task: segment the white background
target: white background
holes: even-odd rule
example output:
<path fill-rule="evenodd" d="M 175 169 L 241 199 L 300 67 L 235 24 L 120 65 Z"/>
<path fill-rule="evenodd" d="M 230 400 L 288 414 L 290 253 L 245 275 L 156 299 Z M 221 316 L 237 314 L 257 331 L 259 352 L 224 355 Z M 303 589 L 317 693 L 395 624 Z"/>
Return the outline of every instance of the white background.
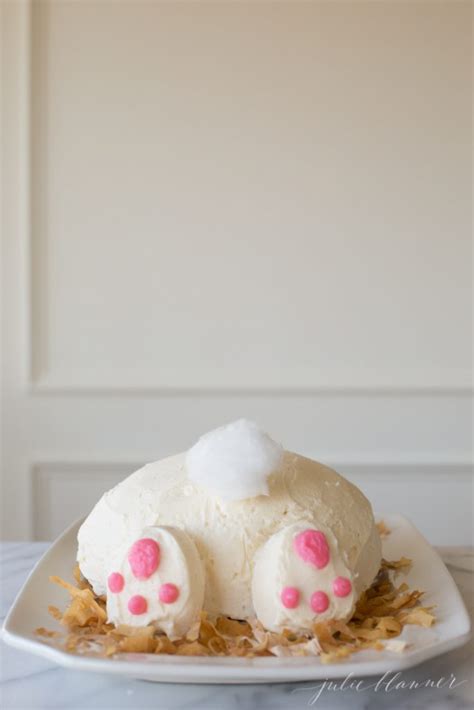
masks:
<path fill-rule="evenodd" d="M 377 509 L 405 513 L 437 544 L 468 543 L 472 524 L 471 383 L 471 76 L 471 3 L 414 2 L 17 2 L 3 5 L 3 416 L 2 535 L 12 538 L 50 538 L 92 505 L 101 492 L 143 463 L 188 447 L 201 432 L 241 415 L 256 419 L 287 447 L 333 464 L 364 488 Z"/>

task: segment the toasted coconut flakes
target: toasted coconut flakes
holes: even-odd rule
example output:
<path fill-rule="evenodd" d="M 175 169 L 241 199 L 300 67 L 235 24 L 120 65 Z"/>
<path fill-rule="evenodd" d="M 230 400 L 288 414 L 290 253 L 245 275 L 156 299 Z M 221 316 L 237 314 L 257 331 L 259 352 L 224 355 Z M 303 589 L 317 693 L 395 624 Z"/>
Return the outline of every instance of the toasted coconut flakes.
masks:
<path fill-rule="evenodd" d="M 383 646 L 385 650 L 397 653 L 401 653 L 407 649 L 408 643 L 407 641 L 400 639 L 390 639 L 385 642 Z"/>
<path fill-rule="evenodd" d="M 189 641 L 196 641 L 199 637 L 201 623 L 205 620 L 207 615 L 203 612 L 201 612 L 200 618 L 195 621 L 186 634 L 185 638 Z"/>
<path fill-rule="evenodd" d="M 382 558 L 382 569 L 386 569 L 398 571 L 407 571 L 411 568 L 412 564 L 412 560 L 408 558 L 403 557 L 396 561 L 388 561 Z"/>
<path fill-rule="evenodd" d="M 378 532 L 381 537 L 385 537 L 389 535 L 391 531 L 390 530 L 386 525 L 384 521 L 380 520 L 376 525 Z"/>
<path fill-rule="evenodd" d="M 56 607 L 52 605 L 48 605 L 48 613 L 54 618 L 59 621 L 61 621 L 63 617 L 63 612 L 62 612 Z"/>
<path fill-rule="evenodd" d="M 218 636 L 217 628 L 206 618 L 201 620 L 198 637 L 199 642 L 207 646 L 210 640 Z"/>
<path fill-rule="evenodd" d="M 50 638 L 60 637 L 61 636 L 60 632 L 56 631 L 49 630 L 43 627 L 40 627 L 35 630 L 35 634 L 45 637 Z"/>
<path fill-rule="evenodd" d="M 189 643 L 187 642 L 178 646 L 178 654 L 186 656 L 207 656 L 211 653 L 209 649 L 205 646 L 197 641 Z"/>
<path fill-rule="evenodd" d="M 72 597 L 71 603 L 64 614 L 61 623 L 70 626 L 73 621 L 79 626 L 88 626 L 91 621 L 106 622 L 106 612 L 103 603 L 99 602 L 94 596 L 93 592 L 90 588 L 80 589 L 55 576 L 51 576 L 49 580 L 63 587 L 69 592 Z"/>
<path fill-rule="evenodd" d="M 427 628 L 431 627 L 435 622 L 435 618 L 432 612 L 433 608 L 431 607 L 427 608 L 419 607 L 414 609 L 407 614 L 401 615 L 401 621 L 404 625 L 408 624 L 412 624 L 421 626 Z"/>
<path fill-rule="evenodd" d="M 78 586 L 80 586 L 83 580 L 78 563 L 77 562 L 73 570 L 73 576 Z"/>
<path fill-rule="evenodd" d="M 227 645 L 225 641 L 222 637 L 216 635 L 210 638 L 207 644 L 207 646 L 213 655 L 227 655 Z"/>
<path fill-rule="evenodd" d="M 327 664 L 331 663 L 338 662 L 351 655 L 353 651 L 351 648 L 342 646 L 338 647 L 333 645 L 329 650 L 320 654 L 321 660 L 323 664 Z"/>
<path fill-rule="evenodd" d="M 305 641 L 286 645 L 278 645 L 270 647 L 270 652 L 274 655 L 278 657 L 314 656 L 320 655 L 322 649 L 317 638 L 315 637 Z"/>
<path fill-rule="evenodd" d="M 248 636 L 252 634 L 252 628 L 248 622 L 244 621 L 239 621 L 225 617 L 218 617 L 216 623 L 216 627 L 219 633 L 223 636 L 233 637 Z"/>
<path fill-rule="evenodd" d="M 408 623 L 428 628 L 435 623 L 433 608 L 420 606 L 421 591 L 410 590 L 406 582 L 396 586 L 392 579 L 398 572 L 408 570 L 412 564 L 408 558 L 395 561 L 383 560 L 379 573 L 371 586 L 359 598 L 352 618 L 347 622 L 336 620 L 314 623 L 312 633 L 302 634 L 285 629 L 280 633 L 266 631 L 258 620 L 241 621 L 222 616 L 211 620 L 205 612 L 201 613 L 184 638 L 170 638 L 153 625 L 139 628 L 124 626 L 115 627 L 107 622 L 105 598 L 95 595 L 89 583 L 83 579 L 78 568 L 74 570 L 75 586 L 57 577 L 51 577 L 52 581 L 67 590 L 72 599 L 64 612 L 52 606 L 48 608 L 51 615 L 69 630 L 67 634 L 40 628 L 35 631 L 46 643 L 58 645 L 70 653 L 83 654 L 108 658 L 125 653 L 139 653 L 193 656 L 231 656 L 235 657 L 276 656 L 282 657 L 319 656 L 324 664 L 341 661 L 353 653 L 366 649 L 401 651 L 407 646 L 406 642 L 396 638 Z"/>
<path fill-rule="evenodd" d="M 127 637 L 121 640 L 118 646 L 119 652 L 146 653 L 154 653 L 157 646 L 157 641 L 153 637 L 142 635 L 143 636 L 136 635 Z"/>
<path fill-rule="evenodd" d="M 170 641 L 167 636 L 159 636 L 157 639 L 157 644 L 155 650 L 155 654 L 169 654 L 174 655 L 177 651 L 175 644 Z"/>

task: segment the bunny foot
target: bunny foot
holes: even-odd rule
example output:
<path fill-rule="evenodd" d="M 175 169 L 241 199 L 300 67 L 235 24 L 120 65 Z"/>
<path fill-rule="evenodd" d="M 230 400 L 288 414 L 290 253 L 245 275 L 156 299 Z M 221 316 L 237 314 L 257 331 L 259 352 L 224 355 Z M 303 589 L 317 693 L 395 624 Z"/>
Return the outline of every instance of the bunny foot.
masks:
<path fill-rule="evenodd" d="M 143 530 L 141 535 L 126 551 L 110 565 L 107 581 L 107 610 L 109 621 L 115 624 L 141 627 L 152 623 L 172 638 L 184 635 L 198 616 L 202 608 L 204 596 L 204 572 L 202 563 L 193 541 L 184 531 L 173 527 L 148 527 Z"/>
<path fill-rule="evenodd" d="M 336 539 L 329 530 L 311 526 L 304 522 L 289 526 L 274 534 L 257 552 L 252 580 L 252 597 L 256 615 L 265 628 L 277 631 L 283 628 L 311 630 L 314 622 L 330 619 L 348 618 L 353 611 L 355 600 L 352 576 L 340 554 Z"/>

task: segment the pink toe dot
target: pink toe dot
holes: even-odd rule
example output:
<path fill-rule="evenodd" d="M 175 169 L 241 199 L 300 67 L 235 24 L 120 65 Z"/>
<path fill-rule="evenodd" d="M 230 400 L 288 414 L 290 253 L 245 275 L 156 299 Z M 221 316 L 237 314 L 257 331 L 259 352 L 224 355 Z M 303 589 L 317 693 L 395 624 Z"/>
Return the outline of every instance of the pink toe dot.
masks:
<path fill-rule="evenodd" d="M 135 542 L 130 549 L 128 556 L 128 560 L 133 574 L 136 578 L 141 580 L 149 578 L 155 572 L 158 567 L 160 559 L 160 549 L 158 544 L 154 539 L 144 538 Z"/>
<path fill-rule="evenodd" d="M 147 610 L 147 601 L 143 596 L 139 595 L 134 595 L 129 599 L 128 604 L 128 609 L 132 615 L 139 615 L 144 614 Z"/>
<path fill-rule="evenodd" d="M 333 588 L 334 594 L 338 597 L 345 597 L 349 595 L 352 590 L 352 585 L 349 579 L 342 577 L 337 577 L 333 582 Z"/>
<path fill-rule="evenodd" d="M 171 583 L 166 583 L 160 586 L 159 593 L 159 599 L 162 603 L 169 604 L 174 603 L 177 599 L 179 595 L 179 590 L 177 586 Z"/>
<path fill-rule="evenodd" d="M 295 536 L 294 541 L 294 548 L 299 557 L 306 563 L 313 565 L 318 569 L 322 569 L 328 564 L 330 557 L 330 552 L 326 537 L 320 530 L 308 529 Z"/>
<path fill-rule="evenodd" d="M 118 593 L 122 591 L 124 587 L 125 582 L 123 577 L 119 572 L 114 572 L 109 575 L 108 580 L 108 586 L 109 590 L 113 593 Z"/>
<path fill-rule="evenodd" d="M 284 587 L 281 593 L 281 600 L 284 607 L 289 608 L 294 608 L 298 606 L 300 597 L 300 593 L 298 589 L 294 587 Z"/>
<path fill-rule="evenodd" d="M 329 599 L 326 593 L 322 591 L 317 591 L 312 594 L 310 601 L 311 607 L 314 612 L 318 613 L 322 613 L 328 609 L 329 605 Z"/>

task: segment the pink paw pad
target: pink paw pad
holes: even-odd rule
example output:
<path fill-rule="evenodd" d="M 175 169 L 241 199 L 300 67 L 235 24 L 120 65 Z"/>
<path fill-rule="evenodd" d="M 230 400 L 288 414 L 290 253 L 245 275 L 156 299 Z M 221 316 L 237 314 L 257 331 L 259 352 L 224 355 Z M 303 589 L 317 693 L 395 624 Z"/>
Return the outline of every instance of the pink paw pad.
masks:
<path fill-rule="evenodd" d="M 160 586 L 159 592 L 158 596 L 160 601 L 165 604 L 172 604 L 178 599 L 179 595 L 179 590 L 177 586 L 171 583 L 165 583 Z"/>
<path fill-rule="evenodd" d="M 292 609 L 297 607 L 299 603 L 300 595 L 299 590 L 294 587 L 288 587 L 284 587 L 281 593 L 281 600 L 284 607 Z"/>
<path fill-rule="evenodd" d="M 328 609 L 329 605 L 329 599 L 327 595 L 324 591 L 315 591 L 311 596 L 310 603 L 312 610 L 316 613 L 323 613 Z"/>
<path fill-rule="evenodd" d="M 119 593 L 123 590 L 125 582 L 123 577 L 119 572 L 114 572 L 109 575 L 108 580 L 108 586 L 109 590 L 113 593 Z"/>
<path fill-rule="evenodd" d="M 323 569 L 329 563 L 330 557 L 330 552 L 328 543 L 325 535 L 320 531 L 312 529 L 308 529 L 295 536 L 294 541 L 294 547 L 297 554 L 304 562 L 312 565 L 319 569 Z"/>
<path fill-rule="evenodd" d="M 129 612 L 133 615 L 139 615 L 143 614 L 147 611 L 148 605 L 147 600 L 143 596 L 139 595 L 134 595 L 129 599 L 128 604 L 128 608 Z"/>
<path fill-rule="evenodd" d="M 336 577 L 333 582 L 333 591 L 336 597 L 346 597 L 351 593 L 352 589 L 352 585 L 349 579 L 345 577 Z"/>
<path fill-rule="evenodd" d="M 134 543 L 130 549 L 128 556 L 128 560 L 133 574 L 137 579 L 142 580 L 148 579 L 157 569 L 160 561 L 160 549 L 157 542 L 150 538 L 142 538 Z"/>

